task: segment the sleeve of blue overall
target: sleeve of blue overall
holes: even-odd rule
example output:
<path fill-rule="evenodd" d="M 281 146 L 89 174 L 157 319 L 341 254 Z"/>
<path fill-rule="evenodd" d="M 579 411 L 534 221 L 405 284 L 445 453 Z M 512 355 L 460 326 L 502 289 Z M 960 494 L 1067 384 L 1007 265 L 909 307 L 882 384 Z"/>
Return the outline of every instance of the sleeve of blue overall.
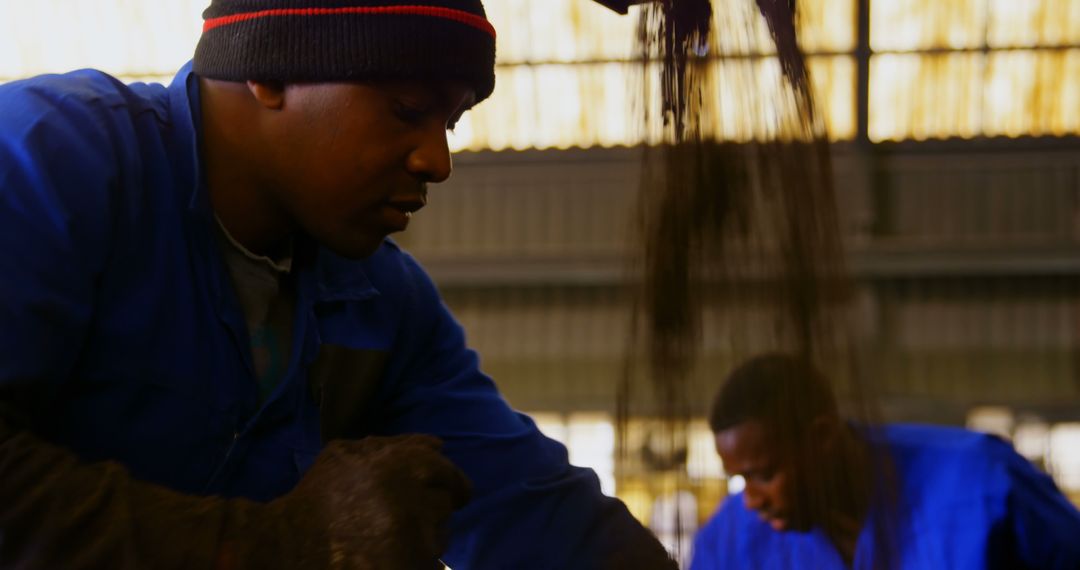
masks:
<path fill-rule="evenodd" d="M 447 310 L 427 275 L 410 257 L 404 256 L 409 303 L 404 331 L 395 345 L 389 374 L 398 384 L 389 386 L 373 431 L 389 434 L 417 432 L 436 435 L 444 441 L 443 452 L 464 471 L 473 484 L 473 499 L 452 518 L 450 547 L 444 558 L 450 567 L 471 570 L 497 569 L 527 569 L 676 568 L 654 536 L 633 518 L 622 502 L 602 494 L 594 471 L 569 465 L 566 447 L 542 435 L 531 419 L 512 410 L 490 379 L 479 370 L 477 355 L 466 347 L 463 330 Z"/>
<path fill-rule="evenodd" d="M 0 568 L 115 568 L 219 568 L 251 562 L 247 567 L 283 567 L 271 563 L 291 560 L 286 549 L 291 535 L 260 515 L 264 506 L 240 500 L 192 497 L 132 479 L 124 468 L 115 463 L 82 464 L 73 453 L 39 438 L 36 427 L 60 419 L 48 417 L 50 395 L 73 373 L 94 311 L 97 278 L 109 249 L 110 201 L 122 163 L 112 143 L 123 121 L 110 121 L 107 109 L 77 103 L 54 89 L 38 89 L 33 82 L 19 82 L 0 87 L 0 372 Z"/>
<path fill-rule="evenodd" d="M 995 442 L 1004 458 L 1010 486 L 1008 510 L 1013 532 L 1017 559 L 1026 568 L 1041 570 L 1071 570 L 1080 568 L 1080 513 L 1058 489 L 1051 477 L 1043 473 L 1014 451 L 1007 442 Z"/>

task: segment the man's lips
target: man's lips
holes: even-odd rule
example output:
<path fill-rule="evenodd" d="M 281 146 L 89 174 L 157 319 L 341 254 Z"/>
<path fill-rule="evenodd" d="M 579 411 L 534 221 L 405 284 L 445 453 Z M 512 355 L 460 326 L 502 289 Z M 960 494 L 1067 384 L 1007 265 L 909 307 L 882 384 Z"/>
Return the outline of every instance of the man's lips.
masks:
<path fill-rule="evenodd" d="M 404 231 L 407 227 L 413 213 L 424 207 L 426 203 L 426 197 L 422 195 L 417 196 L 401 197 L 392 198 L 383 205 L 383 217 L 389 227 L 392 231 Z"/>
<path fill-rule="evenodd" d="M 386 204 L 392 208 L 396 209 L 409 216 L 424 207 L 427 201 L 426 196 L 426 191 L 422 190 L 418 193 L 412 194 L 405 194 L 392 196 L 386 200 Z"/>
<path fill-rule="evenodd" d="M 411 214 L 423 208 L 426 204 L 426 197 L 422 196 L 416 196 L 418 197 L 400 198 L 394 198 L 387 201 L 388 205 L 405 213 Z"/>

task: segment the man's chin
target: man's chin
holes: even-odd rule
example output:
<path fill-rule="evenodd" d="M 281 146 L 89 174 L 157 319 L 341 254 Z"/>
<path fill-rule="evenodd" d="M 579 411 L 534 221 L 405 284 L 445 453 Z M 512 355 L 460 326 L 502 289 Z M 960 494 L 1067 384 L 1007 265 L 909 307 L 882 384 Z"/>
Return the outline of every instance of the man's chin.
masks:
<path fill-rule="evenodd" d="M 774 531 L 779 532 L 783 532 L 789 529 L 789 523 L 786 519 L 776 518 L 771 518 L 766 521 Z"/>
<path fill-rule="evenodd" d="M 779 532 L 809 532 L 814 528 L 814 524 L 808 521 L 798 517 L 785 516 L 769 519 L 768 522 L 773 529 Z"/>
<path fill-rule="evenodd" d="M 324 242 L 322 245 L 335 254 L 344 258 L 354 260 L 363 260 L 373 255 L 382 245 L 386 238 L 380 238 L 377 240 L 351 240 L 345 243 Z"/>
<path fill-rule="evenodd" d="M 797 518 L 793 518 L 786 514 L 777 516 L 762 513 L 760 516 L 761 520 L 770 526 L 775 532 L 786 532 L 790 531 L 799 532 L 805 532 L 811 530 L 812 526 Z"/>

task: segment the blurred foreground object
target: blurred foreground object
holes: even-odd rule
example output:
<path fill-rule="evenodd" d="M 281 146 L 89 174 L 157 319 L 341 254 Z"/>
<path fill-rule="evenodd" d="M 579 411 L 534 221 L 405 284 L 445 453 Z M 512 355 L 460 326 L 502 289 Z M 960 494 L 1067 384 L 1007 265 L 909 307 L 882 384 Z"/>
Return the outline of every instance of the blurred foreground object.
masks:
<path fill-rule="evenodd" d="M 638 225 L 643 237 L 641 311 L 633 353 L 642 353 L 644 379 L 629 373 L 623 382 L 619 409 L 626 417 L 641 415 L 663 418 L 671 449 L 685 447 L 693 414 L 706 390 L 702 382 L 711 373 L 700 360 L 704 330 L 722 347 L 724 359 L 708 365 L 737 362 L 761 352 L 778 351 L 795 354 L 827 372 L 847 410 L 868 426 L 877 421 L 873 392 L 855 376 L 848 317 L 853 294 L 840 237 L 828 141 L 824 123 L 814 104 L 806 63 L 797 43 L 791 3 L 747 0 L 726 29 L 713 29 L 712 5 L 706 0 L 674 0 L 641 7 L 638 45 L 643 83 L 643 127 L 651 144 L 645 148 Z M 763 21 L 770 32 L 781 72 L 765 81 L 743 83 L 744 93 L 722 92 L 715 87 L 722 79 L 713 62 L 721 55 L 719 37 L 749 38 Z M 748 141 L 728 142 L 714 120 L 726 103 L 719 92 L 750 102 L 751 116 L 763 125 Z M 837 496 L 821 500 L 858 501 L 854 496 Z M 871 457 L 869 472 L 881 472 Z"/>

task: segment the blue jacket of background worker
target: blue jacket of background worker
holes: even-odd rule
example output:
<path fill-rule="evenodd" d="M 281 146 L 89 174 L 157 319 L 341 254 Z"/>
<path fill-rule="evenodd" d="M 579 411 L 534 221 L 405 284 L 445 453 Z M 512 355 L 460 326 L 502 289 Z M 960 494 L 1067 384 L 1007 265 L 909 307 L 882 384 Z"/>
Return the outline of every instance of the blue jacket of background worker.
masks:
<path fill-rule="evenodd" d="M 861 569 L 888 567 L 906 570 L 961 569 L 1017 569 L 1074 570 L 1080 567 L 1080 513 L 1057 488 L 1052 479 L 1015 452 L 1009 443 L 990 435 L 953 428 L 897 424 L 883 427 L 880 441 L 888 450 L 898 481 L 899 510 L 887 513 L 896 526 L 896 560 L 884 564 L 870 524 L 859 535 L 852 568 Z M 756 514 L 746 508 L 741 493 L 728 497 L 695 539 L 692 570 L 751 568 L 766 570 L 809 568 L 827 570 L 848 568 L 828 537 L 818 526 L 808 532 L 776 531 Z"/>

